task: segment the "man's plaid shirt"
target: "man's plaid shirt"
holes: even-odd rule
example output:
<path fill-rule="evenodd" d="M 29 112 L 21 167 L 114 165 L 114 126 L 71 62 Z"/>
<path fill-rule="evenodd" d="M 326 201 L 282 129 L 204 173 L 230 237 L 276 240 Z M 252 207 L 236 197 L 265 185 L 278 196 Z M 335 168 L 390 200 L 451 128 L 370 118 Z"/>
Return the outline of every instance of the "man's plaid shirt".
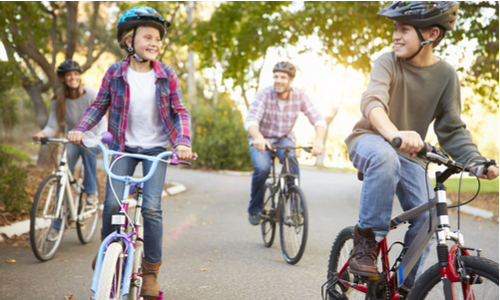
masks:
<path fill-rule="evenodd" d="M 290 88 L 289 101 L 282 101 L 286 104 L 282 110 L 278 104 L 279 99 L 274 86 L 269 86 L 258 91 L 250 107 L 245 123 L 246 131 L 251 125 L 256 125 L 263 136 L 272 143 L 279 139 L 286 137 L 290 138 L 295 143 L 295 137 L 292 131 L 300 112 L 303 112 L 308 118 L 310 122 L 314 127 L 318 126 L 322 126 L 326 128 L 326 123 L 304 90 L 297 88 Z M 248 135 L 249 142 L 252 143 L 253 139 Z"/>

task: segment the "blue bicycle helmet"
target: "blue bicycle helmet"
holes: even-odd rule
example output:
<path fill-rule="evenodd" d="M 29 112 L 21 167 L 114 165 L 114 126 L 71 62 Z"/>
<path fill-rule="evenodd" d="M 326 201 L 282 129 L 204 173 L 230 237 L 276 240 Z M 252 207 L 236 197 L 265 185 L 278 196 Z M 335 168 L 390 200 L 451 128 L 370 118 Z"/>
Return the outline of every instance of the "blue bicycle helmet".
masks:
<path fill-rule="evenodd" d="M 143 6 L 132 8 L 123 13 L 119 19 L 117 25 L 117 39 L 119 43 L 123 32 L 134 28 L 140 26 L 151 26 L 157 28 L 160 32 L 161 39 L 163 38 L 167 29 L 170 27 L 170 23 L 163 18 L 156 10 L 150 7 Z"/>
<path fill-rule="evenodd" d="M 117 39 L 120 47 L 128 51 L 130 55 L 134 57 L 137 61 L 141 62 L 145 62 L 147 61 L 137 56 L 133 48 L 134 40 L 136 32 L 136 28 L 139 26 L 150 26 L 155 28 L 159 30 L 161 39 L 165 36 L 166 31 L 169 27 L 170 23 L 163 18 L 156 10 L 150 7 L 142 6 L 132 8 L 123 13 L 119 19 L 117 25 Z M 121 44 L 121 40 L 123 33 L 134 28 L 134 31 L 132 37 L 132 46 L 130 47 Z"/>

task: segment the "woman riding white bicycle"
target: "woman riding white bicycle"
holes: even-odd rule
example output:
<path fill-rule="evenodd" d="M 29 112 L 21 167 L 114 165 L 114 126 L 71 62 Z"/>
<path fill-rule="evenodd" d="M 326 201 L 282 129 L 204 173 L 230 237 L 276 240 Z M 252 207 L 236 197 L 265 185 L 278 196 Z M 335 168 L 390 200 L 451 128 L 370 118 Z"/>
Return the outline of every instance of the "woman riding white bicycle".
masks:
<path fill-rule="evenodd" d="M 57 73 L 63 85 L 63 90 L 59 96 L 51 101 L 49 120 L 44 128 L 33 136 L 33 140 L 38 142 L 42 137 L 55 137 L 58 131 L 58 127 L 65 127 L 66 133 L 73 129 L 85 112 L 95 99 L 97 95 L 96 90 L 81 83 L 81 77 L 82 69 L 77 62 L 69 59 L 60 64 L 57 69 Z M 96 179 L 97 175 L 96 170 L 96 156 L 99 150 L 92 148 L 86 148 L 82 146 L 67 144 L 68 167 L 73 174 L 78 159 L 81 155 L 85 171 L 85 175 L 83 183 L 84 187 L 84 191 L 87 195 L 86 200 L 89 204 L 95 204 L 98 200 Z M 106 120 L 105 116 L 91 131 L 97 135 L 107 130 Z M 48 237 L 57 236 L 57 231 L 52 227 Z"/>

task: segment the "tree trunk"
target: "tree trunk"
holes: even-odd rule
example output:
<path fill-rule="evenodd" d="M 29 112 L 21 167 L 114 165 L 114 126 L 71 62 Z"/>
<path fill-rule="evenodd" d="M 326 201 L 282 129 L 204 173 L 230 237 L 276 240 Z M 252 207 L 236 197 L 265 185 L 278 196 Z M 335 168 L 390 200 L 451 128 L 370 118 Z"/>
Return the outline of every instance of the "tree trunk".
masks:
<path fill-rule="evenodd" d="M 339 109 L 339 106 L 334 106 L 330 115 L 325 118 L 325 120 L 327 124 L 327 126 L 323 143 L 325 146 L 323 153 L 317 157 L 315 165 L 320 166 L 324 166 L 324 161 L 326 153 L 326 142 L 328 138 L 329 127 L 338 113 Z"/>

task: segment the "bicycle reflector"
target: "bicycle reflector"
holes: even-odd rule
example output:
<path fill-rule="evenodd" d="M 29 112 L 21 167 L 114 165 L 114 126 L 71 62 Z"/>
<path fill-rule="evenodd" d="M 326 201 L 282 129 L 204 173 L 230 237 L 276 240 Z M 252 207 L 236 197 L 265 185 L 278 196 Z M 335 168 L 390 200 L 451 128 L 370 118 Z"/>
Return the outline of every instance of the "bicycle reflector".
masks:
<path fill-rule="evenodd" d="M 113 214 L 112 217 L 111 221 L 112 225 L 125 225 L 125 223 L 126 219 L 124 214 Z"/>

